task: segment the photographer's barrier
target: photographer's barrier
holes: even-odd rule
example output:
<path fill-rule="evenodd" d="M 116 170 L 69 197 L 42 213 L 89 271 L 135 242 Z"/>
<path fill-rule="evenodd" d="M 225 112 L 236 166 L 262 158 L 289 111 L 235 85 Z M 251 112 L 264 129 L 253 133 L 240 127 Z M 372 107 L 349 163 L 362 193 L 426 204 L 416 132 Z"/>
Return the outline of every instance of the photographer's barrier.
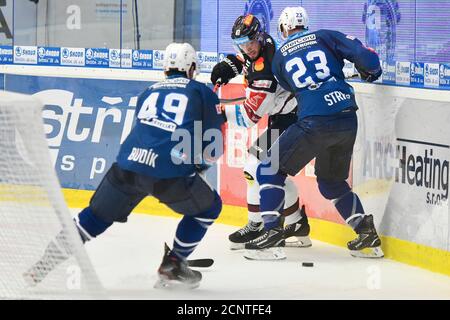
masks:
<path fill-rule="evenodd" d="M 373 214 L 378 228 L 383 237 L 383 247 L 386 257 L 434 271 L 450 275 L 450 246 L 448 192 L 450 152 L 450 129 L 447 124 L 450 118 L 450 91 L 417 89 L 358 83 L 354 83 L 359 107 L 359 130 L 353 162 L 353 171 L 349 181 L 360 196 L 367 213 Z M 86 206 L 92 193 L 115 158 L 120 144 L 131 130 L 137 97 L 147 86 L 164 78 L 161 71 L 16 66 L 0 66 L 0 73 L 5 73 L 5 89 L 35 95 L 46 105 L 43 114 L 50 151 L 69 207 L 80 208 Z M 226 151 L 219 164 L 207 171 L 207 178 L 220 192 L 225 205 L 218 222 L 242 227 L 247 221 L 246 198 L 246 182 L 243 175 L 246 146 L 260 134 L 261 126 L 248 130 L 228 130 Z M 342 246 L 355 237 L 354 232 L 345 224 L 331 203 L 319 194 L 312 162 L 294 178 L 300 189 L 300 198 L 311 220 L 312 238 Z M 178 216 L 152 198 L 148 198 L 139 205 L 134 212 L 173 216 Z M 243 94 L 242 78 L 221 88 L 221 98 L 232 98 Z M 208 74 L 201 74 L 198 80 L 208 83 Z"/>

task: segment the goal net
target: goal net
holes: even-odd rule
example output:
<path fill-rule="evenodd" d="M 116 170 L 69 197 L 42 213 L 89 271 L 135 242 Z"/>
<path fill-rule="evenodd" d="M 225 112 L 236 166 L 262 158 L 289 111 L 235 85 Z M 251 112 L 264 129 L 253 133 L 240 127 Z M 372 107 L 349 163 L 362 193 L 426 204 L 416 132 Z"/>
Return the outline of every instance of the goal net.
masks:
<path fill-rule="evenodd" d="M 50 157 L 44 131 L 44 126 L 41 114 L 42 106 L 37 100 L 25 95 L 0 91 L 0 272 L 0 299 L 86 299 L 103 297 L 102 288 L 81 241 L 64 200 Z"/>

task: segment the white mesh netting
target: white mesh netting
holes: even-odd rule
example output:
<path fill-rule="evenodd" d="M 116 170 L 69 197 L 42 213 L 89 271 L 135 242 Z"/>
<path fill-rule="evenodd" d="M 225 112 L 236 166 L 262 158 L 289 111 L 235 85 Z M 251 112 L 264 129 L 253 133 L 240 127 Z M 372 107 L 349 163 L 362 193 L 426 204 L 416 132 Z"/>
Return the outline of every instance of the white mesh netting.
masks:
<path fill-rule="evenodd" d="M 86 253 L 66 205 L 51 161 L 45 136 L 43 122 L 41 114 L 42 106 L 39 102 L 29 96 L 0 91 L 0 250 L 0 299 L 36 299 L 64 299 L 68 298 L 83 299 L 104 297 L 101 285 Z"/>

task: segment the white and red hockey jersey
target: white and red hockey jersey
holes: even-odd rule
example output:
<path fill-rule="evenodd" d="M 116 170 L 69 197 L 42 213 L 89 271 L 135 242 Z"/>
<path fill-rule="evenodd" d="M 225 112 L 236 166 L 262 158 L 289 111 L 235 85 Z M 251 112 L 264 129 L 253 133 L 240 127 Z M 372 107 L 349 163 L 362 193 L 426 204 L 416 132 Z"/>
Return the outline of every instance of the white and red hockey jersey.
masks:
<path fill-rule="evenodd" d="M 270 35 L 265 34 L 264 41 L 259 58 L 253 61 L 245 54 L 237 57 L 243 62 L 243 72 L 246 83 L 246 98 L 242 105 L 225 105 L 224 111 L 229 124 L 246 127 L 250 127 L 254 125 L 265 115 L 285 114 L 293 112 L 297 107 L 297 102 L 294 96 L 289 92 L 283 89 L 277 82 L 271 71 L 271 64 L 276 48 L 273 40 Z"/>

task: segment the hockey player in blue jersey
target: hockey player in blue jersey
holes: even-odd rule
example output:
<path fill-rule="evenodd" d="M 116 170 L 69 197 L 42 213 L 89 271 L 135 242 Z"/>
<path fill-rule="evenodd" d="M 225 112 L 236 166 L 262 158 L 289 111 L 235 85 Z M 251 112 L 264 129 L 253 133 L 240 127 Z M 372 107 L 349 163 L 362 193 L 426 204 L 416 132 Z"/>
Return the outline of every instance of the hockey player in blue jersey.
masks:
<path fill-rule="evenodd" d="M 284 202 L 284 186 L 287 175 L 294 176 L 315 157 L 315 172 L 320 192 L 326 198 L 332 201 L 340 214 L 358 235 L 357 239 L 350 241 L 348 247 L 354 256 L 382 257 L 381 242 L 374 226 L 373 216 L 365 213 L 359 198 L 351 189 L 347 182 L 351 158 L 357 131 L 357 106 L 353 89 L 344 79 L 343 68 L 345 59 L 354 63 L 363 80 L 374 82 L 382 73 L 378 56 L 372 49 L 366 47 L 356 38 L 331 30 L 319 30 L 314 32 L 308 31 L 308 15 L 303 7 L 288 7 L 283 10 L 279 19 L 279 32 L 287 40 L 277 51 L 273 59 L 272 70 L 280 85 L 286 90 L 294 93 L 300 106 L 298 122 L 288 128 L 272 148 L 272 152 L 279 152 L 279 163 L 264 162 L 257 168 L 257 178 L 260 185 L 260 207 L 264 215 L 266 234 L 256 243 L 247 244 L 246 248 L 256 256 L 253 249 L 262 256 L 274 254 L 277 245 L 283 237 L 283 230 L 278 227 L 280 212 Z"/>
<path fill-rule="evenodd" d="M 274 39 L 262 29 L 260 21 L 254 15 L 244 15 L 238 17 L 232 27 L 231 37 L 237 50 L 237 55 L 229 55 L 222 61 L 215 65 L 211 73 L 211 80 L 214 85 L 227 83 L 242 72 L 244 76 L 246 85 L 246 98 L 241 105 L 224 105 L 224 113 L 229 126 L 253 127 L 263 116 L 268 115 L 268 123 L 267 130 L 262 133 L 250 148 L 244 169 L 244 174 L 247 184 L 248 224 L 229 235 L 231 250 L 244 249 L 246 243 L 256 239 L 264 233 L 263 219 L 260 214 L 259 203 L 259 185 L 256 180 L 256 169 L 260 158 L 281 133 L 290 125 L 297 121 L 297 104 L 293 95 L 279 86 L 272 73 L 271 63 L 276 50 Z M 292 179 L 286 179 L 285 184 L 285 197 L 284 210 L 282 214 L 285 224 L 284 234 L 287 246 L 308 247 L 312 245 L 309 236 L 310 228 L 304 206 L 300 207 L 298 190 Z"/>
<path fill-rule="evenodd" d="M 196 52 L 190 44 L 171 43 L 165 51 L 164 67 L 166 79 L 149 87 L 139 96 L 136 111 L 136 123 L 121 147 L 116 161 L 108 171 L 91 199 L 88 207 L 81 211 L 75 219 L 77 228 L 84 243 L 101 234 L 115 222 L 126 222 L 129 214 L 146 196 L 151 195 L 177 213 L 184 215 L 177 227 L 172 250 L 166 245 L 163 260 L 158 270 L 159 280 L 155 286 L 183 285 L 192 288 L 197 287 L 201 279 L 201 273 L 189 268 L 186 260 L 203 238 L 208 228 L 220 214 L 222 206 L 220 197 L 198 173 L 207 168 L 205 159 L 209 161 L 220 156 L 223 151 L 221 129 L 223 121 L 217 96 L 205 85 L 192 79 L 197 69 Z M 40 268 L 51 253 L 49 249 L 41 260 L 24 276 L 29 283 L 39 283 L 52 268 Z M 202 139 L 204 134 L 215 138 L 213 143 L 205 144 Z M 206 147 L 211 150 L 211 154 L 206 155 Z M 56 237 L 56 244 L 61 239 Z M 64 248 L 63 244 L 55 247 Z M 49 248 L 55 249 L 50 243 Z"/>

